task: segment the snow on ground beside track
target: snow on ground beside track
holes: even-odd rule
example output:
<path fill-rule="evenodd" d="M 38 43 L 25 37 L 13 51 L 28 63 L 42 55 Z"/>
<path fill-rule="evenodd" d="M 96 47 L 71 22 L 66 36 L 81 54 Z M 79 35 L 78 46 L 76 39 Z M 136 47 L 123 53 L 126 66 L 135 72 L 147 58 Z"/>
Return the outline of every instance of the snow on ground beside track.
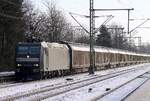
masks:
<path fill-rule="evenodd" d="M 25 92 L 30 92 L 37 89 L 43 88 L 49 86 L 53 86 L 51 87 L 64 84 L 80 80 L 83 80 L 88 78 L 93 77 L 92 75 L 88 75 L 88 73 L 83 73 L 85 74 L 80 74 L 76 75 L 63 77 L 59 78 L 57 78 L 46 80 L 39 81 L 35 82 L 37 81 L 33 82 L 25 83 L 22 85 L 15 86 L 11 87 L 5 88 L 0 89 L 0 98 L 8 96 L 13 95 L 19 94 Z M 94 76 L 95 76 L 96 75 L 104 75 L 108 74 L 112 72 L 119 71 L 127 69 L 132 68 L 150 65 L 150 64 L 141 64 L 139 65 L 129 66 L 121 68 L 118 68 L 107 70 L 96 72 Z M 72 81 L 67 81 L 66 78 L 71 78 L 74 80 Z"/>
<path fill-rule="evenodd" d="M 150 80 L 147 81 L 147 82 L 138 89 L 137 88 L 136 92 L 134 92 L 123 101 L 150 101 Z"/>
<path fill-rule="evenodd" d="M 106 88 L 110 88 L 110 90 L 112 90 L 129 81 L 144 73 L 146 72 L 144 71 L 148 71 L 150 70 L 150 66 L 148 66 L 148 69 L 146 66 L 141 69 L 142 70 L 137 71 L 122 75 L 122 76 L 111 78 L 107 80 L 105 80 L 101 82 L 96 83 L 88 86 L 84 87 L 74 90 L 68 92 L 63 94 L 58 95 L 54 97 L 48 98 L 42 101 L 82 101 L 80 100 L 85 101 L 95 101 L 94 99 L 99 96 L 101 96 L 106 93 L 107 93 Z M 89 88 L 92 88 L 92 91 L 90 92 L 89 93 Z"/>
<path fill-rule="evenodd" d="M 126 97 L 127 95 L 128 97 L 128 93 L 129 94 L 137 88 L 148 79 L 146 78 L 139 78 L 137 79 L 122 87 L 111 93 L 107 95 L 101 99 L 97 100 L 100 101 L 122 101 L 122 99 Z"/>
<path fill-rule="evenodd" d="M 14 75 L 16 73 L 13 71 L 9 71 L 11 72 L 0 72 L 0 76 L 7 76 Z"/>
<path fill-rule="evenodd" d="M 133 95 L 131 95 L 130 94 L 138 88 L 140 87 L 141 88 L 140 86 L 143 86 L 143 82 L 145 86 L 145 81 L 147 84 L 147 79 L 149 82 L 150 76 L 150 74 L 148 73 L 146 74 L 145 74 L 139 78 L 136 79 L 126 85 L 125 85 L 121 87 L 115 91 L 105 96 L 101 99 L 97 100 L 100 101 L 129 101 L 125 99 L 125 100 L 123 99 L 127 97 L 128 100 L 128 94 L 130 95 L 129 97 Z M 141 92 L 141 94 L 137 96 L 138 97 L 133 97 L 133 101 L 135 101 L 135 99 L 136 98 L 137 98 L 139 99 L 136 99 L 136 101 L 143 101 L 140 99 L 139 98 L 142 98 L 143 99 L 141 95 L 144 94 L 145 94 L 145 92 Z M 150 101 L 148 100 L 142 100 L 144 101 Z M 144 98 L 148 96 L 149 97 L 148 95 L 144 97 Z"/>

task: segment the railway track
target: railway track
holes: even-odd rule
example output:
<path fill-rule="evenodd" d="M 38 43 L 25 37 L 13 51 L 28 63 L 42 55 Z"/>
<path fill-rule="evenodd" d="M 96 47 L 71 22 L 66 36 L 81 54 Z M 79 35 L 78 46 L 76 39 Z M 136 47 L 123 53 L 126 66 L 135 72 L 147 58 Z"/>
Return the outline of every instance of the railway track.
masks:
<path fill-rule="evenodd" d="M 10 84 L 16 83 L 15 82 L 15 77 L 14 72 L 0 72 L 0 88 L 2 88 L 10 86 Z"/>
<path fill-rule="evenodd" d="M 138 77 L 131 80 L 113 89 L 112 90 L 101 95 L 96 97 L 97 98 L 92 99 L 92 101 L 113 101 L 111 100 L 116 101 L 123 101 L 135 91 L 140 87 L 146 82 L 150 79 L 150 71 L 148 72 L 147 72 L 139 76 Z M 119 96 L 116 95 L 120 94 L 119 95 Z"/>
<path fill-rule="evenodd" d="M 15 76 L 14 75 L 11 75 L 7 76 L 0 76 L 0 83 L 4 83 L 12 81 L 15 81 Z"/>
<path fill-rule="evenodd" d="M 136 71 L 136 69 L 134 68 L 126 70 L 125 70 L 114 73 L 108 75 L 98 76 L 94 76 L 91 78 L 80 81 L 81 80 L 77 81 L 73 82 L 74 81 L 70 81 L 70 83 L 62 85 L 56 86 L 49 86 L 38 89 L 33 91 L 27 92 L 25 92 L 11 96 L 7 97 L 9 96 L 1 98 L 0 99 L 1 100 L 15 100 L 20 101 L 26 99 L 28 101 L 32 100 L 33 101 L 40 100 L 55 96 L 69 91 L 80 88 L 86 86 L 102 81 L 103 81 L 110 78 L 116 77 L 120 75 L 127 74 L 125 73 Z"/>
<path fill-rule="evenodd" d="M 13 81 L 4 82 L 0 83 L 0 89 L 4 88 L 15 87 L 27 84 L 31 84 L 39 82 L 37 83 L 42 82 L 49 80 L 49 79 L 46 80 L 39 80 L 27 82 L 19 82 L 19 83 L 12 80 Z M 119 68 L 121 69 L 116 71 L 118 72 L 115 71 L 115 69 L 106 70 L 109 72 L 103 74 L 102 72 L 102 76 L 107 75 L 107 73 L 113 74 L 114 73 L 115 73 L 126 70 L 127 68 L 128 67 L 123 67 L 125 68 Z M 51 84 L 53 85 L 59 85 L 60 81 L 58 84 L 57 83 L 55 84 Z M 74 75 L 73 77 L 73 81 L 76 80 L 78 79 L 75 79 L 74 80 Z M 56 78 L 52 78 L 51 80 L 55 79 Z M 4 78 L 3 82 L 4 80 L 6 81 L 8 80 L 6 80 Z M 100 72 L 106 71 L 104 70 Z M 63 83 L 65 82 L 61 82 L 61 84 Z M 52 85 L 48 85 L 49 87 Z M 135 67 L 130 68 L 132 69 Z M 67 75 L 66 78 L 68 78 Z M 86 79 L 88 78 L 83 78 Z M 78 76 L 80 76 L 79 74 Z M 42 86 L 41 88 L 43 88 Z M 129 70 L 130 69 L 128 69 L 128 70 Z M 6 76 L 6 75 L 5 74 L 5 76 Z M 1 75 L 1 77 L 2 77 L 2 76 Z M 76 75 L 75 77 L 76 78 Z M 88 77 L 89 79 L 89 76 Z M 96 77 L 96 76 L 95 75 L 95 77 Z M 72 78 L 72 77 L 71 76 L 71 78 Z M 58 77 L 58 79 L 59 79 L 59 78 Z M 44 88 L 45 88 L 45 87 L 44 86 Z"/>
<path fill-rule="evenodd" d="M 131 82 L 132 81 L 137 80 L 135 79 L 140 78 L 148 72 L 149 72 L 149 69 L 145 71 L 137 71 L 139 70 L 134 71 L 130 71 L 127 73 L 123 73 L 117 76 L 111 77 L 107 79 L 94 83 L 88 85 L 84 85 L 84 87 L 82 86 L 78 89 L 70 91 L 71 92 L 66 92 L 66 93 L 64 92 L 58 96 L 59 95 L 54 96 L 50 96 L 46 98 L 42 98 L 46 100 L 43 101 L 56 101 L 56 100 L 58 101 L 63 99 L 65 101 L 65 98 L 68 101 L 72 99 L 75 101 L 76 101 L 80 100 L 78 98 L 82 99 L 82 101 L 96 101 L 107 95 L 121 87 Z M 87 93 L 87 91 L 90 86 L 94 87 L 92 88 L 94 89 L 98 89 L 96 90 L 100 92 L 99 93 L 95 91 L 93 93 L 95 94 L 89 93 Z M 125 74 L 126 76 L 130 75 L 132 76 L 133 74 L 133 77 L 130 77 L 130 80 L 126 79 Z M 143 84 L 145 81 L 146 83 L 146 79 L 144 79 L 140 84 L 140 85 L 135 88 L 137 88 Z M 110 100 L 99 100 L 102 101 L 113 101 L 109 99 Z M 115 86 L 113 87 L 112 85 L 114 82 L 115 80 Z M 32 101 L 34 101 L 38 100 L 38 98 L 36 99 L 32 99 Z M 115 79 L 120 78 L 119 82 Z M 108 82 L 108 85 L 106 85 L 102 86 L 103 84 L 107 84 Z M 98 88 L 94 88 L 95 86 L 100 87 Z M 122 101 L 120 100 L 112 100 L 115 101 Z M 88 96 L 91 96 L 92 94 L 92 97 L 88 98 Z M 122 78 L 122 82 L 120 81 Z M 120 93 L 122 93 L 121 91 Z M 41 98 L 40 100 L 42 100 Z M 31 101 L 30 99 L 29 101 Z M 138 73 L 140 74 L 137 74 Z M 107 87 L 108 86 L 108 89 Z"/>

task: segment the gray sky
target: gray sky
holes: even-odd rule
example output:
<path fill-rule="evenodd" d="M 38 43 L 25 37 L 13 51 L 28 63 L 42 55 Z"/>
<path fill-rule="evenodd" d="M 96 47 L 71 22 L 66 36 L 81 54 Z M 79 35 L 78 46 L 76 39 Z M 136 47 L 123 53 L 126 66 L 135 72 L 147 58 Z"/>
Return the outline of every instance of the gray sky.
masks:
<path fill-rule="evenodd" d="M 131 13 L 130 18 L 137 19 L 146 18 L 150 18 L 150 12 L 149 14 L 150 6 L 150 0 L 94 0 L 94 8 L 130 8 L 134 8 L 133 12 L 132 10 Z M 75 13 L 80 14 L 88 15 L 89 13 L 89 0 L 53 0 L 55 2 L 57 7 L 61 10 L 65 12 L 64 13 L 70 21 L 71 23 L 72 21 L 73 25 L 77 25 L 69 15 L 68 13 L 71 12 Z M 127 27 L 127 11 L 109 11 L 105 12 L 96 12 L 96 15 L 112 15 L 115 17 L 107 24 L 110 24 L 114 22 L 123 26 L 123 28 L 124 26 L 126 31 Z M 132 34 L 135 36 L 141 36 L 143 42 L 150 42 L 150 28 L 149 29 L 145 29 L 139 28 L 138 30 L 137 28 L 137 33 Z M 88 27 L 88 19 L 77 16 L 75 16 L 80 23 L 86 27 Z M 42 2 L 45 0 L 30 0 L 33 1 L 37 8 L 43 10 L 44 6 L 43 8 Z M 143 22 L 142 20 L 138 20 L 134 21 L 131 21 L 130 24 L 130 30 L 131 30 L 139 24 Z M 97 27 L 103 22 L 106 20 L 106 17 L 102 17 L 104 18 L 97 18 L 96 21 L 96 25 Z M 140 27 L 150 27 L 150 22 L 149 20 L 147 23 Z M 53 1 L 51 0 L 49 0 L 49 1 Z"/>

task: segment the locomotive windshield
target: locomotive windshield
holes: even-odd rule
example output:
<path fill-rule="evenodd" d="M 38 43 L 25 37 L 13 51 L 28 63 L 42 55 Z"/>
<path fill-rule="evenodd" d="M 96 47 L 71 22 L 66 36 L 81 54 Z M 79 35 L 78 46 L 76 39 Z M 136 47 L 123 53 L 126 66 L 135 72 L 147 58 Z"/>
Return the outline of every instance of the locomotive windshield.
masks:
<path fill-rule="evenodd" d="M 20 54 L 27 54 L 28 52 L 28 47 L 26 46 L 19 46 L 17 50 L 17 53 Z"/>
<path fill-rule="evenodd" d="M 31 46 L 33 47 L 29 47 L 29 54 L 39 54 L 40 52 L 40 47 L 38 46 Z"/>
<path fill-rule="evenodd" d="M 39 54 L 40 52 L 40 46 L 19 46 L 17 50 L 17 54 Z"/>

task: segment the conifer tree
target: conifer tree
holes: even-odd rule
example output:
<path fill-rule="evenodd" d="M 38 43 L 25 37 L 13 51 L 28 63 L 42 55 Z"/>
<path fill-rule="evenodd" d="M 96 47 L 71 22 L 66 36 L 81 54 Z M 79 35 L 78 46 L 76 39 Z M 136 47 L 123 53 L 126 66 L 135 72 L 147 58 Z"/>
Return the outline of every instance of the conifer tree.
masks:
<path fill-rule="evenodd" d="M 22 18 L 23 15 L 22 10 L 22 4 L 23 0 L 0 0 L 0 71 L 5 70 L 9 67 L 14 67 L 14 63 L 15 49 L 16 43 L 23 40 L 23 31 L 24 33 L 23 26 L 24 24 Z"/>

